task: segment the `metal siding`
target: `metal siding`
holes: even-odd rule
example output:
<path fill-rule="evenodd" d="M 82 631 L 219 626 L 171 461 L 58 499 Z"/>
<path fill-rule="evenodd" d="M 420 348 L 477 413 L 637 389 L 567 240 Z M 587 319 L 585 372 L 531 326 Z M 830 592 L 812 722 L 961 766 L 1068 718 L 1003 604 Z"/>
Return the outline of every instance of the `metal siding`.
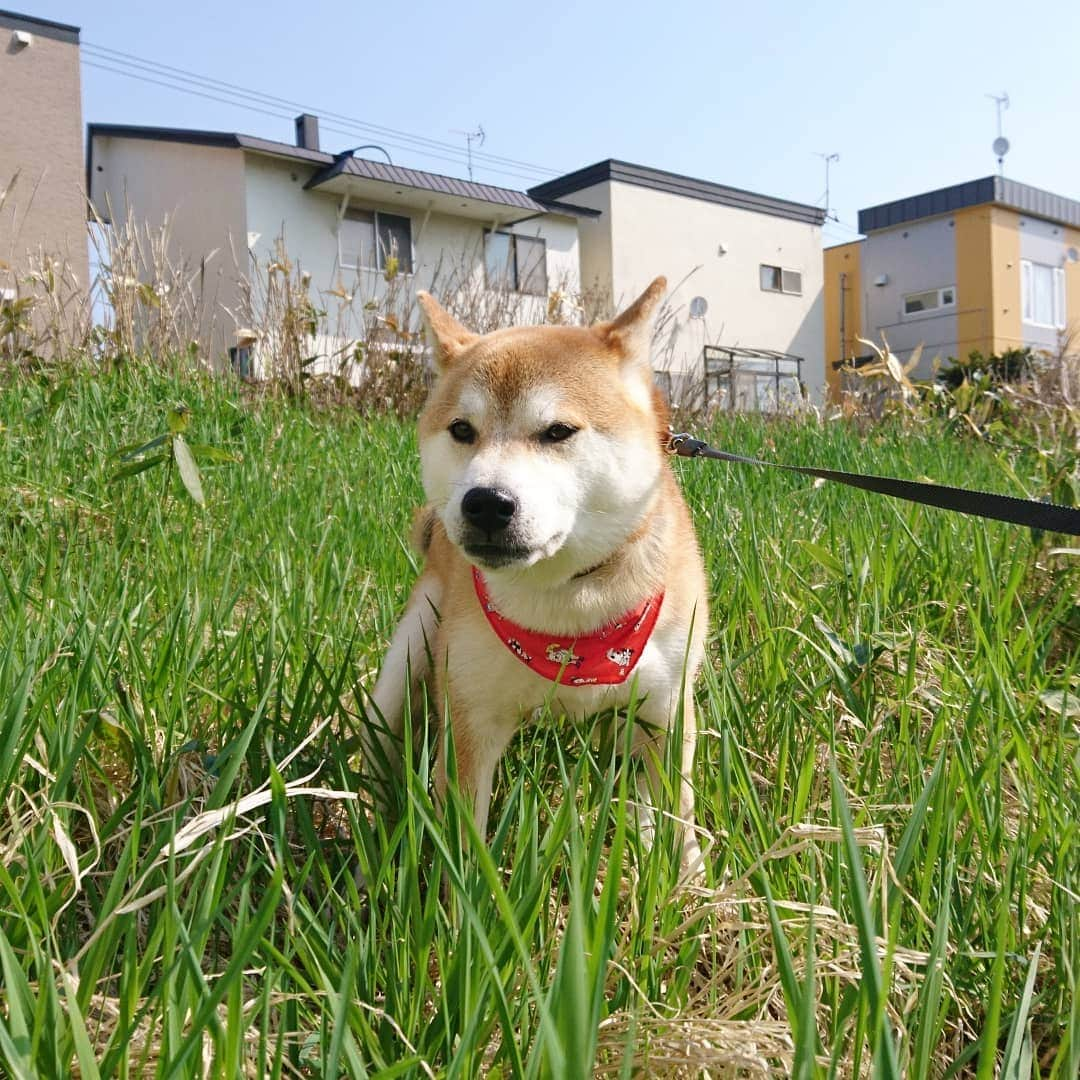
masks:
<path fill-rule="evenodd" d="M 314 176 L 308 186 L 315 187 L 341 172 L 380 182 L 389 183 L 420 190 L 427 190 L 447 195 L 542 213 L 545 208 L 522 192 L 407 168 L 361 158 L 349 158 L 343 168 L 332 167 L 325 174 Z"/>
<path fill-rule="evenodd" d="M 1071 225 L 1080 225 L 1080 202 L 998 176 L 990 176 L 860 210 L 857 223 L 861 232 L 867 233 L 986 203 L 995 203 L 1036 216 Z"/>

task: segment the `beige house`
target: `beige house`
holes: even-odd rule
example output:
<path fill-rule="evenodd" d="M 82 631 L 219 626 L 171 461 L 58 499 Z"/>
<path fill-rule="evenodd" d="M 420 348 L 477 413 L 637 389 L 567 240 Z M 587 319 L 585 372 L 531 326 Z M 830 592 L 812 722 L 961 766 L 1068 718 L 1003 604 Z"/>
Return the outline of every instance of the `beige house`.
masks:
<path fill-rule="evenodd" d="M 345 296 L 354 314 L 406 280 L 409 290 L 424 289 L 467 297 L 473 323 L 483 323 L 486 301 L 515 304 L 518 317 L 529 318 L 528 306 L 547 305 L 552 289 L 575 293 L 580 287 L 578 224 L 598 212 L 508 189 L 396 166 L 345 152 L 329 153 L 320 148 L 317 117 L 304 115 L 296 119 L 296 142 L 289 144 L 233 133 L 96 124 L 88 128 L 88 172 L 92 207 L 106 222 L 119 223 L 129 214 L 140 228 L 159 229 L 168 223 L 169 259 L 186 265 L 210 320 L 202 330 L 216 357 L 238 347 L 236 332 L 244 327 L 252 300 L 246 281 L 275 258 L 281 240 L 291 264 L 310 276 L 311 293 L 338 311 Z M 328 326 L 315 347 L 329 359 L 350 336 L 348 326 Z M 233 362 L 241 366 L 247 359 L 233 351 Z"/>
<path fill-rule="evenodd" d="M 84 288 L 88 282 L 88 262 L 84 168 L 82 144 L 79 28 L 0 9 L 0 100 L 3 116 L 0 139 L 0 297 L 11 297 L 32 261 L 44 253 L 64 258 Z"/>
<path fill-rule="evenodd" d="M 779 408 L 800 398 L 800 384 L 813 399 L 820 399 L 826 382 L 822 350 L 823 330 L 822 209 L 621 161 L 608 160 L 529 189 L 536 199 L 563 199 L 600 211 L 599 216 L 580 221 L 582 283 L 587 288 L 607 293 L 616 305 L 635 296 L 660 272 L 666 275 L 673 288 L 669 319 L 662 328 L 653 365 L 670 374 L 676 397 L 680 382 L 705 383 L 710 393 L 741 409 Z"/>

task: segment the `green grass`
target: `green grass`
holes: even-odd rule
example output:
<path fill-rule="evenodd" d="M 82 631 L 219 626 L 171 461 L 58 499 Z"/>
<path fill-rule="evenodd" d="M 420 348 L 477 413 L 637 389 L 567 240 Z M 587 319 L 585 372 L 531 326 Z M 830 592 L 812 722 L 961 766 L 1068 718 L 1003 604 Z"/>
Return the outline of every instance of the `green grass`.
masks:
<path fill-rule="evenodd" d="M 403 539 L 420 492 L 410 426 L 239 401 L 231 387 L 142 376 L 75 380 L 62 394 L 23 380 L 0 388 L 0 1072 L 12 1076 L 380 1076 L 798 1075 L 1075 1077 L 1080 1063 L 1078 856 L 1078 563 L 1018 530 L 732 465 L 678 462 L 707 554 L 714 607 L 707 667 L 697 692 L 701 728 L 695 778 L 709 866 L 707 886 L 679 892 L 673 828 L 645 853 L 634 830 L 616 739 L 550 716 L 522 733 L 504 758 L 486 845 L 454 804 L 439 822 L 427 788 L 435 731 L 407 746 L 411 768 L 394 817 L 370 813 L 353 757 L 366 694 L 416 568 Z M 928 428 L 763 423 L 732 418 L 713 432 L 715 443 L 743 453 L 1011 491 L 1012 476 L 988 449 Z M 156 436 L 176 400 L 194 410 L 189 438 L 240 454 L 241 461 L 203 468 L 204 511 L 160 468 L 110 484 L 117 448 Z M 1018 457 L 1008 467 L 1029 478 L 1038 463 Z"/>

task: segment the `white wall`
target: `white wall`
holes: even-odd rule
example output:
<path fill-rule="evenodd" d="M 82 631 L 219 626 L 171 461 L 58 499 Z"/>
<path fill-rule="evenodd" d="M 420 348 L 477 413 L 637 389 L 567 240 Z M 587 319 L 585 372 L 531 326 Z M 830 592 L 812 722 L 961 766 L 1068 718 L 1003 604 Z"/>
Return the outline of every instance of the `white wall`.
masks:
<path fill-rule="evenodd" d="M 633 300 L 659 273 L 669 278 L 669 302 L 678 309 L 670 326 L 670 365 L 673 371 L 701 372 L 701 347 L 706 343 L 785 351 L 803 357 L 802 378 L 813 398 L 820 401 L 825 388 L 822 232 L 818 226 L 619 182 L 602 185 L 610 188 L 611 288 L 617 307 Z M 760 264 L 777 265 L 802 273 L 802 296 L 763 291 L 760 286 Z M 698 295 L 708 300 L 705 320 L 689 319 L 688 302 Z M 602 261 L 583 254 L 583 265 L 602 266 Z M 568 201 L 580 201 L 580 193 L 574 193 Z"/>
<path fill-rule="evenodd" d="M 202 335 L 217 362 L 233 342 L 232 323 L 225 309 L 234 309 L 239 299 L 238 275 L 245 267 L 237 267 L 234 254 L 242 260 L 246 238 L 243 161 L 239 150 L 144 139 L 97 136 L 94 142 L 90 191 L 92 203 L 101 216 L 112 221 L 114 231 L 120 229 L 130 214 L 145 243 L 147 231 L 157 235 L 168 222 L 168 258 L 173 267 L 184 267 L 191 276 L 203 314 Z"/>

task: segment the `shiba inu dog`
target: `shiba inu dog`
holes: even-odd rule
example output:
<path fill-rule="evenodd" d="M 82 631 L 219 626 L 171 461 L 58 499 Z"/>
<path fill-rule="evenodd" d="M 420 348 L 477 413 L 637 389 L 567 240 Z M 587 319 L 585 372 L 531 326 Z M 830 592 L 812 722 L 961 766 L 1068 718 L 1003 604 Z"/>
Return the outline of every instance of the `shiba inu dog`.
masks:
<path fill-rule="evenodd" d="M 447 703 L 459 785 L 474 801 L 476 825 L 484 834 L 496 765 L 518 727 L 544 702 L 568 715 L 587 715 L 627 705 L 633 692 L 638 700 L 634 750 L 645 757 L 644 781 L 638 784 L 639 819 L 649 838 L 667 736 L 682 710 L 679 815 L 684 824 L 683 865 L 696 874 L 702 857 L 694 834 L 691 774 L 696 732 L 692 685 L 702 659 L 707 620 L 705 572 L 690 516 L 666 457 L 668 410 L 653 385 L 649 353 L 652 316 L 667 286 L 659 277 L 634 304 L 612 321 L 589 327 L 517 327 L 479 336 L 464 328 L 427 293 L 419 296 L 434 351 L 437 378 L 418 423 L 422 476 L 428 503 L 417 519 L 425 565 L 391 643 L 372 697 L 387 727 L 371 734 L 384 761 L 395 762 L 409 680 L 414 702 L 422 680 L 430 683 L 434 701 Z M 445 793 L 447 763 L 436 761 L 436 789 Z"/>

